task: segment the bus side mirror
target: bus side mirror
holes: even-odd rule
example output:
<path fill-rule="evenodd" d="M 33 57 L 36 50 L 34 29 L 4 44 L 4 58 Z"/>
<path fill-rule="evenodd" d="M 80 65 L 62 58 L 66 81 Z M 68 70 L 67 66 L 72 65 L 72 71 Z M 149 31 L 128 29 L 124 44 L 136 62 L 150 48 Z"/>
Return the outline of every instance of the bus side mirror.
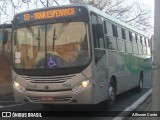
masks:
<path fill-rule="evenodd" d="M 96 24 L 96 30 L 98 39 L 99 38 L 103 38 L 104 36 L 103 32 L 103 28 L 102 24 Z"/>
<path fill-rule="evenodd" d="M 5 29 L 3 32 L 3 44 L 6 44 L 8 39 L 8 33 Z"/>

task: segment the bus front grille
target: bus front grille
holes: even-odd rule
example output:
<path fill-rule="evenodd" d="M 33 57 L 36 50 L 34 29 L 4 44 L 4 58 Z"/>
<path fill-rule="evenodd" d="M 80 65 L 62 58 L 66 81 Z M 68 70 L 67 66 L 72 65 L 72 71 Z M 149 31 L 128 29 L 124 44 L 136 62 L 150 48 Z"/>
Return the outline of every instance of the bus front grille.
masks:
<path fill-rule="evenodd" d="M 40 97 L 35 97 L 27 96 L 27 99 L 31 101 L 32 102 L 33 102 L 37 103 L 35 102 L 39 103 L 43 102 L 54 103 L 67 103 L 73 98 L 71 97 L 54 97 L 52 101 L 45 101 Z"/>
<path fill-rule="evenodd" d="M 75 76 L 77 76 L 75 74 L 71 74 L 71 75 L 55 76 L 20 76 L 22 77 L 26 80 L 27 80 L 32 83 L 61 83 L 65 82 Z"/>

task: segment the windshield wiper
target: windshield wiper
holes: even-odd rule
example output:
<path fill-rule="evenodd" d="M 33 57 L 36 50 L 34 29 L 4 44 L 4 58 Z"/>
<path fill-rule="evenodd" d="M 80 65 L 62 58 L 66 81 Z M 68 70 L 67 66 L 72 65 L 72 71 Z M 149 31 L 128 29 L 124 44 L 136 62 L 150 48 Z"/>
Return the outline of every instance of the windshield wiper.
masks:
<path fill-rule="evenodd" d="M 59 38 L 63 32 L 67 27 L 69 24 L 71 20 L 72 19 L 69 19 L 65 22 L 64 22 L 57 33 L 56 39 L 60 39 Z"/>
<path fill-rule="evenodd" d="M 52 47 L 54 52 L 55 41 L 57 39 L 55 38 L 56 36 L 55 37 L 56 29 L 55 27 L 53 33 L 53 39 L 52 37 L 53 42 Z"/>
<path fill-rule="evenodd" d="M 40 48 L 40 29 L 38 27 L 38 35 L 37 37 L 33 30 L 29 25 L 25 25 L 25 26 L 27 29 L 32 35 L 32 37 L 34 37 L 37 41 L 38 39 L 38 52 Z"/>
<path fill-rule="evenodd" d="M 25 25 L 25 26 L 27 29 L 32 35 L 36 40 L 40 40 L 39 39 L 35 34 L 33 30 L 29 25 Z"/>
<path fill-rule="evenodd" d="M 53 39 L 52 37 L 53 43 L 53 50 L 54 52 L 55 40 L 59 39 L 59 38 L 68 25 L 70 23 L 71 19 L 67 19 L 66 22 L 63 23 L 57 33 L 56 35 L 56 28 L 54 28 L 53 35 Z"/>
<path fill-rule="evenodd" d="M 38 52 L 40 49 L 40 29 L 38 27 L 38 39 L 37 37 L 38 43 Z"/>
<path fill-rule="evenodd" d="M 59 39 L 59 38 L 68 25 L 70 23 L 71 19 L 67 19 L 66 22 L 63 23 L 57 33 L 55 37 L 55 40 Z"/>

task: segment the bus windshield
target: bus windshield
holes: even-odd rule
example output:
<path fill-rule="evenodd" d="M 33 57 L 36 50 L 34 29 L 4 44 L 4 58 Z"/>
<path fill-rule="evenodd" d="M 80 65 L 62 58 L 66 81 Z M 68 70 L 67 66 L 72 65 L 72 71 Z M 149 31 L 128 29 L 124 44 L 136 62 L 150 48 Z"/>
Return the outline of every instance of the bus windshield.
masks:
<path fill-rule="evenodd" d="M 70 21 L 63 23 L 57 23 L 41 25 L 31 26 L 26 26 L 22 28 L 20 28 L 14 29 L 12 39 L 13 37 L 13 67 L 17 69 L 55 69 L 62 68 L 75 67 L 82 66 L 86 65 L 89 61 L 90 57 L 90 54 L 88 46 L 89 45 L 88 24 L 85 22 L 68 22 Z"/>

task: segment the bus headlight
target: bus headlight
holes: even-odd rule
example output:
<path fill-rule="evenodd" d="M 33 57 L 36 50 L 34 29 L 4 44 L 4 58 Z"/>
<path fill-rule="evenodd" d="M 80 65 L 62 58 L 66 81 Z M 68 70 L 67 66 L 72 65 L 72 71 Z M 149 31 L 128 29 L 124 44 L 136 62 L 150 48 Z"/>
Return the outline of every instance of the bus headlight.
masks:
<path fill-rule="evenodd" d="M 21 93 L 23 93 L 26 89 L 17 82 L 14 81 L 13 84 L 14 88 Z"/>
<path fill-rule="evenodd" d="M 77 94 L 78 93 L 82 92 L 83 91 L 88 87 L 91 85 L 91 81 L 90 80 L 86 80 L 84 81 L 83 81 L 76 86 L 72 89 L 73 93 Z"/>

